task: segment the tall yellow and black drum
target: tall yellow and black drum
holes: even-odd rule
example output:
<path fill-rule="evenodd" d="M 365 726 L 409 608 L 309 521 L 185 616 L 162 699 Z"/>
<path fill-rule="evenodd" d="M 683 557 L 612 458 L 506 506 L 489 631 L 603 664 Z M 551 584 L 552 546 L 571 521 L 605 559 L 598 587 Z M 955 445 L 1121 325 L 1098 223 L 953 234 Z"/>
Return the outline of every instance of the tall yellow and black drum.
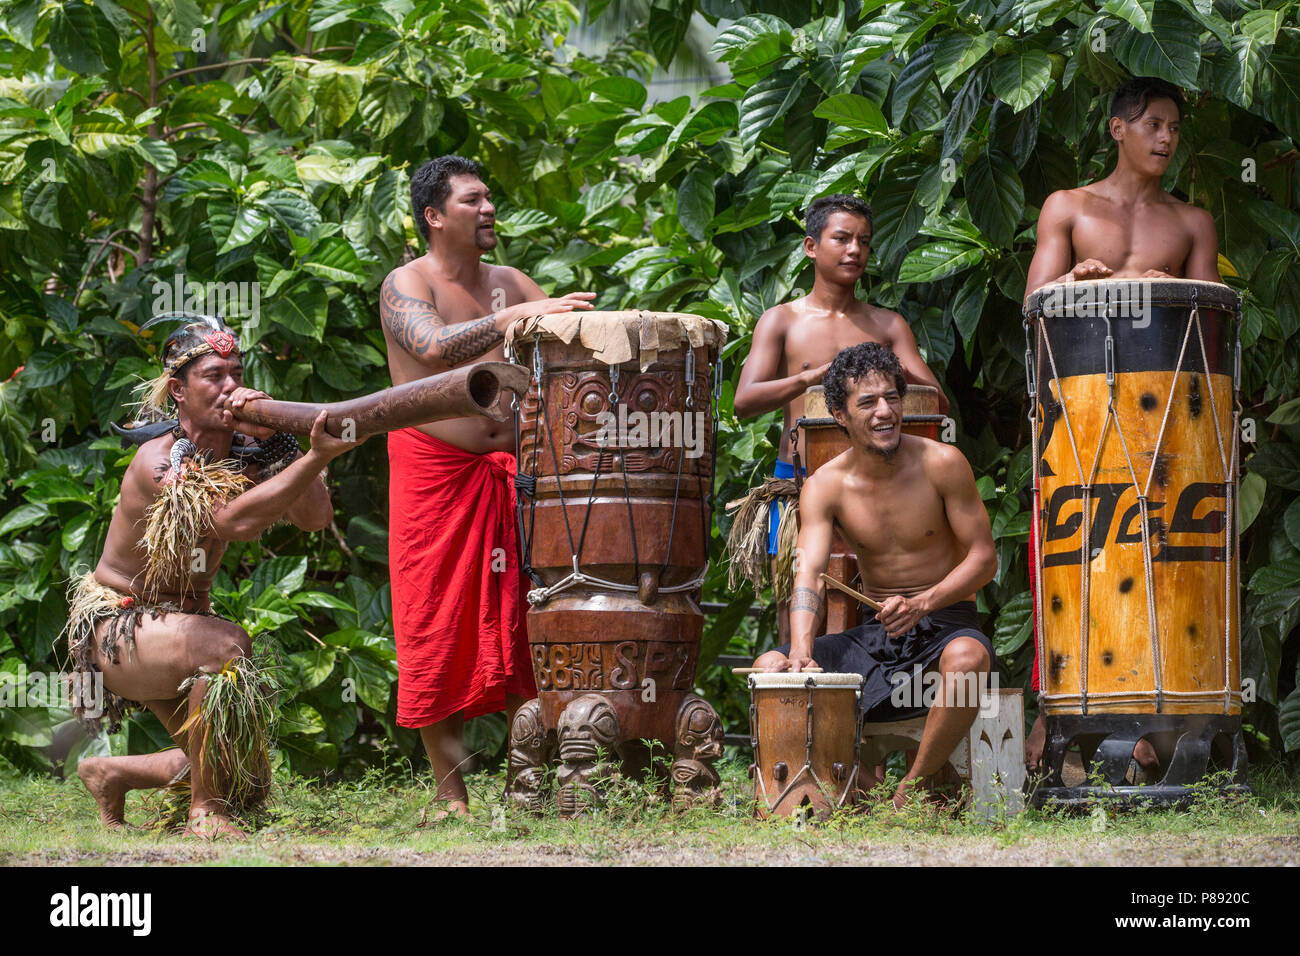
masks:
<path fill-rule="evenodd" d="M 1035 291 L 1026 302 L 1025 319 L 1035 461 L 1035 590 L 1041 707 L 1047 722 L 1046 780 L 1037 793 L 1038 802 L 1076 803 L 1102 795 L 1170 802 L 1185 799 L 1211 771 L 1224 770 L 1228 787 L 1245 785 L 1245 758 L 1240 729 L 1241 695 L 1239 626 L 1238 473 L 1239 296 L 1225 285 L 1187 280 L 1127 279 L 1052 284 Z M 1061 776 L 1065 756 L 1076 744 L 1105 786 L 1067 786 Z M 1159 780 L 1137 787 L 1134 746 L 1145 737 L 1160 760 Z"/>

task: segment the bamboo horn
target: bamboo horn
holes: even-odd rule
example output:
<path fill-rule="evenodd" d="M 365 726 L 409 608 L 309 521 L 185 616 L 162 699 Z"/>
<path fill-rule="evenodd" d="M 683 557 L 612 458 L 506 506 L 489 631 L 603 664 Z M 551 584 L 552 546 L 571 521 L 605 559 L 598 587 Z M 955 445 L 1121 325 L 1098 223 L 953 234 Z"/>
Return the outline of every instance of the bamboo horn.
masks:
<path fill-rule="evenodd" d="M 346 401 L 324 404 L 290 402 L 271 399 L 258 399 L 247 401 L 235 417 L 240 420 L 296 434 L 309 434 L 316 417 L 322 409 L 328 412 L 326 430 L 337 438 L 342 436 L 346 421 L 351 421 L 354 435 L 359 441 L 370 435 L 435 421 L 480 415 L 498 421 L 506 421 L 512 413 L 505 392 L 523 395 L 530 381 L 529 371 L 519 366 L 503 362 L 484 362 L 441 373 Z"/>

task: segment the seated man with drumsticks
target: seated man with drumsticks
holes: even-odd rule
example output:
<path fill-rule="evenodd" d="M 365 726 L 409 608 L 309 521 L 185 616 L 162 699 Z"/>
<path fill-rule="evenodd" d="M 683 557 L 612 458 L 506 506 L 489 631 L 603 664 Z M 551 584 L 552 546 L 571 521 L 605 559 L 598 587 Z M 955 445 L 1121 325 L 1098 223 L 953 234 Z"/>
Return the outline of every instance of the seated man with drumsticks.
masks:
<path fill-rule="evenodd" d="M 979 712 L 979 699 L 965 699 L 964 689 L 981 684 L 994 664 L 994 649 L 975 621 L 975 592 L 993 578 L 998 564 L 989 522 L 966 459 L 955 447 L 901 432 L 901 402 L 908 386 L 897 355 L 877 343 L 864 343 L 839 352 L 824 375 L 827 408 L 850 438 L 851 448 L 822 466 L 804 483 L 799 503 L 801 519 L 796 580 L 790 613 L 791 643 L 759 656 L 754 666 L 765 671 L 798 671 L 812 667 L 863 675 L 861 705 L 869 721 L 900 720 L 926 713 L 926 706 L 896 707 L 893 702 L 900 680 L 914 679 L 918 669 L 936 670 L 941 678 L 915 761 L 894 793 L 894 806 L 902 807 L 919 780 L 940 770 Z M 815 637 L 825 605 L 824 580 L 835 526 L 857 555 L 864 593 L 880 606 L 863 624 L 844 633 Z"/>
<path fill-rule="evenodd" d="M 781 407 L 783 422 L 774 474 L 776 479 L 795 479 L 791 433 L 804 408 L 804 393 L 820 383 L 832 360 L 843 349 L 862 342 L 880 342 L 899 357 L 908 381 L 937 388 L 940 411 L 947 414 L 949 400 L 920 353 L 914 336 L 904 316 L 858 299 L 855 289 L 867 266 L 873 230 L 872 210 L 863 200 L 843 193 L 816 198 L 807 211 L 803 252 L 813 263 L 813 288 L 808 295 L 766 310 L 755 325 L 751 347 L 743 366 L 734 399 L 734 409 L 739 418 L 753 418 Z M 769 512 L 768 555 L 778 555 L 779 501 L 772 501 Z M 781 638 L 789 637 L 788 611 L 783 605 L 777 613 Z"/>
<path fill-rule="evenodd" d="M 1105 178 L 1077 188 L 1055 191 L 1043 203 L 1038 225 L 1036 250 L 1027 274 L 1026 297 L 1049 283 L 1099 279 L 1146 278 L 1183 278 L 1219 283 L 1218 248 L 1214 219 L 1209 212 L 1179 200 L 1163 188 L 1162 179 L 1178 148 L 1184 101 L 1179 89 L 1158 78 L 1134 77 L 1120 85 L 1112 95 L 1108 130 L 1117 145 L 1116 168 Z M 1039 768 L 1045 744 L 1045 726 L 1041 712 L 1025 742 L 1025 762 L 1032 771 Z M 1150 742 L 1139 740 L 1133 757 L 1150 772 L 1159 764 Z M 1039 691 L 1037 660 L 1033 669 L 1033 690 Z M 1030 540 L 1031 589 L 1035 561 Z"/>

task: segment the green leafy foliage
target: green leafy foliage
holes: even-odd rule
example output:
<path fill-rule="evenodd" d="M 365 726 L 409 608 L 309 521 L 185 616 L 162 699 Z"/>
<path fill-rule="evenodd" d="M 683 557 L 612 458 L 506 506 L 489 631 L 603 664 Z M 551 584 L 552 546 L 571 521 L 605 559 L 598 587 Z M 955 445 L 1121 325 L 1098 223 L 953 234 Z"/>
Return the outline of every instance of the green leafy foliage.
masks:
<path fill-rule="evenodd" d="M 1166 77 L 1194 95 L 1167 187 L 1215 215 L 1226 281 L 1244 293 L 1242 406 L 1256 442 L 1242 447 L 1243 672 L 1260 686 L 1254 726 L 1294 728 L 1296 705 L 1281 663 L 1294 646 L 1300 589 L 1291 572 L 1300 553 L 1300 416 L 1293 404 L 1300 370 L 1300 224 L 1293 182 L 1300 111 L 1300 7 L 1119 0 L 1078 4 L 732 3 L 655 0 L 639 27 L 594 58 L 567 43 L 579 11 L 562 0 L 528 2 L 526 14 L 480 0 L 367 4 L 132 0 L 124 3 L 0 3 L 0 322 L 0 480 L 5 481 L 0 530 L 0 667 L 54 669 L 66 581 L 97 559 L 128 456 L 108 434 L 138 377 L 151 373 L 159 339 L 137 330 L 177 275 L 199 283 L 260 283 L 261 301 L 225 309 L 244 341 L 248 383 L 284 398 L 331 401 L 387 385 L 375 290 L 388 270 L 423 248 L 408 209 L 409 174 L 428 157 L 454 151 L 483 161 L 495 194 L 502 240 L 494 254 L 552 291 L 595 290 L 600 308 L 683 309 L 729 322 L 720 410 L 716 502 L 733 500 L 770 470 L 780 429 L 775 416 L 740 422 L 731 401 L 757 316 L 812 284 L 800 246 L 800 211 L 815 195 L 844 190 L 867 196 L 875 211 L 874 249 L 862 290 L 875 303 L 904 313 L 952 401 L 956 443 L 971 461 L 994 528 L 1000 571 L 978 600 L 1007 682 L 1027 686 L 1033 654 L 1028 621 L 1029 447 L 1019 311 L 1038 212 L 1049 193 L 1103 176 L 1114 162 L 1105 124 L 1110 88 L 1131 71 Z M 227 552 L 213 594 L 218 607 L 284 655 L 291 671 L 282 717 L 284 759 L 303 773 L 348 772 L 392 747 L 412 754 L 417 738 L 393 725 L 393 647 L 387 589 L 385 446 L 376 439 L 335 463 L 336 527 L 310 536 L 284 527 Z M 728 593 L 721 554 L 729 519 L 718 509 L 705 599 L 725 607 L 709 620 L 699 684 L 729 722 L 745 719 L 745 689 L 709 663 L 719 653 L 752 654 L 775 644 L 770 609 L 758 620 L 743 613 L 756 595 Z M 652 101 L 645 84 L 655 60 L 672 61 L 691 15 L 729 20 L 712 45 L 731 80 L 698 96 Z M 39 766 L 68 715 L 55 710 L 0 716 L 0 757 Z M 157 748 L 162 728 L 140 719 L 106 747 Z M 485 749 L 500 749 L 501 727 L 489 721 L 471 735 Z"/>

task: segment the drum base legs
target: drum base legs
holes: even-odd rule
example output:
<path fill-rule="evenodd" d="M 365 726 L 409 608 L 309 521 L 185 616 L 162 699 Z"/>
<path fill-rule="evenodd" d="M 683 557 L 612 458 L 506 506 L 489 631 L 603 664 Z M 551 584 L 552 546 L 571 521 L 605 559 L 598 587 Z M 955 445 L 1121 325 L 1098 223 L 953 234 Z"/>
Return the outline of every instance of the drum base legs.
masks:
<path fill-rule="evenodd" d="M 540 702 L 533 699 L 519 708 L 511 725 L 505 794 L 518 809 L 541 813 L 550 802 L 549 765 L 556 750 L 560 763 L 554 777 L 556 804 L 561 817 L 572 818 L 604 802 L 603 792 L 615 778 L 661 781 L 665 797 L 671 781 L 673 807 L 679 809 L 702 804 L 713 808 L 721 805 L 720 777 L 712 765 L 723 753 L 723 727 L 712 707 L 699 696 L 689 695 L 679 708 L 675 724 L 674 758 L 666 778 L 656 770 L 654 756 L 641 741 L 623 741 L 616 710 L 603 695 L 592 693 L 573 699 L 561 713 L 555 732 L 545 730 Z"/>
<path fill-rule="evenodd" d="M 1046 717 L 1047 743 L 1043 757 L 1047 775 L 1031 796 L 1035 806 L 1083 807 L 1099 800 L 1166 805 L 1184 805 L 1209 792 L 1228 794 L 1248 794 L 1245 751 L 1240 716 L 1141 714 L 1100 714 L 1088 716 L 1060 715 Z M 1155 783 L 1139 784 L 1129 778 L 1136 745 L 1144 738 L 1154 746 L 1163 776 Z M 1065 765 L 1067 755 L 1077 743 L 1088 778 L 1070 783 L 1066 782 Z"/>

